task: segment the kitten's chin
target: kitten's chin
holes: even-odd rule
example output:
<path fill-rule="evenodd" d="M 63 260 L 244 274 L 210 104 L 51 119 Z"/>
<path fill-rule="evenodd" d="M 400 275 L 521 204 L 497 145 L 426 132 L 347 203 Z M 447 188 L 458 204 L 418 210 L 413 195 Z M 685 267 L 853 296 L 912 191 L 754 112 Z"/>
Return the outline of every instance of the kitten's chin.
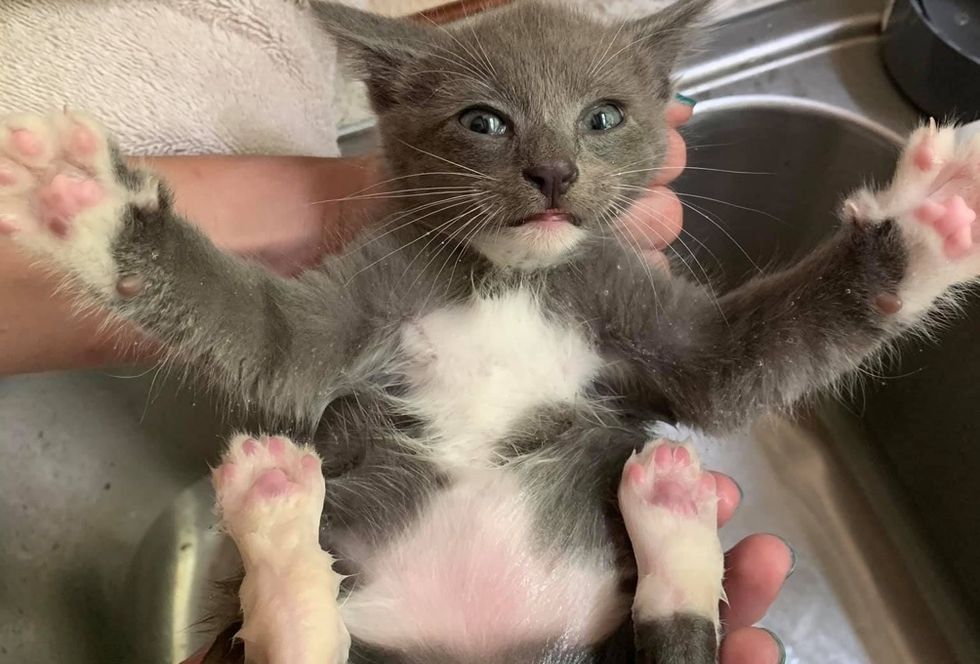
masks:
<path fill-rule="evenodd" d="M 471 240 L 471 246 L 499 267 L 528 271 L 555 266 L 569 259 L 586 238 L 587 232 L 580 227 L 567 223 L 544 222 L 529 223 L 516 227 L 502 228 L 483 232 Z"/>

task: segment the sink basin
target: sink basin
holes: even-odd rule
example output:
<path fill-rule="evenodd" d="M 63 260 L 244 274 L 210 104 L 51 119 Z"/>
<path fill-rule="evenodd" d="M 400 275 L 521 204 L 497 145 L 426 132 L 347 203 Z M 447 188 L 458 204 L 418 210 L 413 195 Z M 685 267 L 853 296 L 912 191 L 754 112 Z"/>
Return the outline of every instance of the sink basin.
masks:
<path fill-rule="evenodd" d="M 824 664 L 948 664 L 980 661 L 980 585 L 975 564 L 980 558 L 976 516 L 980 501 L 972 487 L 980 467 L 974 381 L 980 362 L 980 297 L 967 302 L 967 315 L 938 335 L 939 343 L 903 343 L 900 359 L 868 370 L 860 387 L 817 402 L 794 418 L 770 417 L 724 439 L 699 441 L 708 464 L 735 475 L 746 490 L 745 504 L 722 536 L 729 545 L 751 531 L 776 531 L 791 540 L 798 551 L 798 567 L 764 623 L 785 638 L 789 662 Z M 172 664 L 188 654 L 206 637 L 198 621 L 207 603 L 207 579 L 219 578 L 234 566 L 234 551 L 214 529 L 205 462 L 213 461 L 228 430 L 239 423 L 219 414 L 211 401 L 155 374 L 132 370 L 41 375 L 0 380 L 0 447 L 6 460 L 0 471 L 0 663 L 44 662 Z M 724 286 L 739 283 L 760 266 L 790 262 L 832 230 L 841 196 L 868 179 L 884 179 L 891 171 L 901 135 L 915 125 L 918 115 L 887 78 L 877 55 L 877 30 L 885 0 L 799 0 L 739 16 L 716 29 L 710 45 L 683 65 L 680 89 L 701 102 L 689 127 L 690 167 L 676 186 L 688 208 L 686 233 L 674 249 L 696 278 Z M 345 138 L 348 151 L 371 149 L 371 131 Z"/>

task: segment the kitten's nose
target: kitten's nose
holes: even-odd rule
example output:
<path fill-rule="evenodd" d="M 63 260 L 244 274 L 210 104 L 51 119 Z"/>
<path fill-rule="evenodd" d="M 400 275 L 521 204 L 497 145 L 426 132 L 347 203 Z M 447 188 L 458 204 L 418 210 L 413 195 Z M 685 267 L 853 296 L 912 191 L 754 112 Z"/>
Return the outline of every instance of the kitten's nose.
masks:
<path fill-rule="evenodd" d="M 577 180 L 579 173 L 577 166 L 569 160 L 558 160 L 547 162 L 543 162 L 523 170 L 523 176 L 527 180 L 544 194 L 549 203 L 549 208 L 557 208 L 559 198 L 567 192 L 573 183 Z"/>

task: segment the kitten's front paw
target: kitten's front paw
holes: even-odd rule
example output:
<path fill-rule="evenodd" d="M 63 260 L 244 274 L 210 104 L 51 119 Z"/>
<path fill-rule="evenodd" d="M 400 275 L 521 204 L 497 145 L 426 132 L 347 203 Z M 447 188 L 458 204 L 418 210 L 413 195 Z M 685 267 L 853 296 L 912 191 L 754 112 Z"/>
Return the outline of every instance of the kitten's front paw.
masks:
<path fill-rule="evenodd" d="M 901 156 L 892 182 L 887 189 L 880 191 L 862 190 L 845 202 L 845 216 L 858 223 L 873 223 L 892 219 L 901 229 L 907 245 L 909 262 L 906 277 L 900 288 L 899 296 L 908 312 L 917 313 L 926 309 L 952 285 L 969 282 L 980 277 L 980 226 L 977 222 L 977 212 L 980 208 L 980 132 L 963 133 L 951 126 L 937 127 L 931 124 L 913 132 Z"/>
<path fill-rule="evenodd" d="M 46 115 L 21 114 L 0 117 L 0 236 L 8 236 L 33 253 L 50 260 L 56 270 L 66 272 L 100 291 L 109 292 L 116 286 L 117 270 L 112 254 L 112 243 L 122 227 L 126 205 L 135 204 L 145 207 L 158 204 L 156 182 L 147 177 L 138 178 L 116 164 L 110 143 L 103 130 L 93 120 L 78 114 L 65 112 Z M 127 175 L 132 182 L 123 182 Z"/>

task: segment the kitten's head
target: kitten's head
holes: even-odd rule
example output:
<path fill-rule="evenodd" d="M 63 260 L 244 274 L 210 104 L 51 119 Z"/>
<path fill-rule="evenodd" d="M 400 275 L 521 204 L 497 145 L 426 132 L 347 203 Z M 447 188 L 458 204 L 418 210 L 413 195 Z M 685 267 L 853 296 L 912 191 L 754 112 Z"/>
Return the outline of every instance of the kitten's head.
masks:
<path fill-rule="evenodd" d="M 711 0 L 682 0 L 661 13 L 636 21 L 601 23 L 557 5 L 523 1 L 450 27 L 387 19 L 335 5 L 314 5 L 319 17 L 366 83 L 378 118 L 394 189 L 402 192 L 406 217 L 430 233 L 464 241 L 497 264 L 529 270 L 562 262 L 590 236 L 613 235 L 613 225 L 661 165 L 666 150 L 664 110 L 672 94 L 671 71 L 694 23 Z"/>

